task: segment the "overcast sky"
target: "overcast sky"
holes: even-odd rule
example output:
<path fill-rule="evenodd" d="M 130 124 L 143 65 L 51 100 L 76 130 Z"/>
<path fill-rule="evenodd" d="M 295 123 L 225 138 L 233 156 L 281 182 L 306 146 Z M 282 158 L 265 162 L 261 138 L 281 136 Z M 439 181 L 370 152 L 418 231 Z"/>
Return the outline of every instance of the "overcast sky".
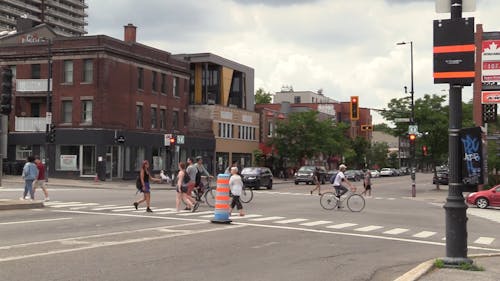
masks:
<path fill-rule="evenodd" d="M 291 85 L 297 91 L 323 89 L 323 94 L 339 101 L 348 101 L 350 96 L 358 95 L 361 107 L 381 109 L 386 107 L 391 98 L 405 97 L 403 86 L 410 86 L 410 45 L 395 45 L 402 41 L 413 41 L 414 53 L 414 80 L 415 100 L 426 94 L 447 95 L 447 85 L 441 84 L 434 85 L 432 76 L 433 68 L 432 51 L 433 39 L 432 20 L 437 19 L 448 19 L 451 15 L 435 13 L 435 0 L 140 0 L 88 0 L 88 35 L 104 34 L 123 40 L 123 26 L 132 22 L 137 28 L 137 41 L 172 53 L 192 53 L 209 52 L 251 67 L 255 69 L 255 89 L 262 88 L 267 92 L 275 93 L 285 85 Z M 476 11 L 463 13 L 463 17 L 475 17 L 475 24 L 482 23 L 484 31 L 500 31 L 500 0 L 476 0 Z M 462 95 L 465 102 L 472 98 L 472 87 L 465 87 Z M 374 123 L 385 122 L 376 112 L 372 112 Z"/>

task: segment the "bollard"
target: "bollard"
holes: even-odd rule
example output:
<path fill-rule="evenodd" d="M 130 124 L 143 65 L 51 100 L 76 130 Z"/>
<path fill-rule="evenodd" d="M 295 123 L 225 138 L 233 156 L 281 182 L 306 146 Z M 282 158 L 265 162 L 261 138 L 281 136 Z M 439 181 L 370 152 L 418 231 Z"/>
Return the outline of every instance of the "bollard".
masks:
<path fill-rule="evenodd" d="M 230 206 L 229 199 L 230 201 L 229 191 L 230 193 L 229 182 L 230 174 L 219 174 L 217 177 L 217 182 L 215 203 L 214 218 L 210 221 L 213 223 L 225 223 L 227 224 L 233 222 L 229 219 L 230 213 Z"/>

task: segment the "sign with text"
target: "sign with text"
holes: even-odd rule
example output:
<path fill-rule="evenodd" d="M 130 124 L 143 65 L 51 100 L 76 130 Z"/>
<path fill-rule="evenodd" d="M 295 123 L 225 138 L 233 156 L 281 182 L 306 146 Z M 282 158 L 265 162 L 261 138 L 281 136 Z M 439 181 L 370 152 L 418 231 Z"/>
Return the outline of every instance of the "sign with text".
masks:
<path fill-rule="evenodd" d="M 490 82 L 500 82 L 500 40 L 484 40 L 482 43 L 482 73 L 481 78 L 483 83 Z"/>
<path fill-rule="evenodd" d="M 500 91 L 482 91 L 481 94 L 481 103 L 484 104 L 496 104 L 500 103 Z"/>

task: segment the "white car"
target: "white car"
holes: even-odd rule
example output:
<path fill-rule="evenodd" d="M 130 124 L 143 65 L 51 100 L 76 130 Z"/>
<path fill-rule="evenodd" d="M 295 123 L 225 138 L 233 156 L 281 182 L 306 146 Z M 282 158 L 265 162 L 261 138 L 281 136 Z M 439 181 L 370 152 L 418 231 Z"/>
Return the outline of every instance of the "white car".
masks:
<path fill-rule="evenodd" d="M 380 172 L 380 176 L 393 176 L 395 175 L 392 168 L 382 168 Z"/>
<path fill-rule="evenodd" d="M 375 178 L 380 177 L 380 172 L 377 170 L 370 170 L 370 174 L 372 178 Z"/>

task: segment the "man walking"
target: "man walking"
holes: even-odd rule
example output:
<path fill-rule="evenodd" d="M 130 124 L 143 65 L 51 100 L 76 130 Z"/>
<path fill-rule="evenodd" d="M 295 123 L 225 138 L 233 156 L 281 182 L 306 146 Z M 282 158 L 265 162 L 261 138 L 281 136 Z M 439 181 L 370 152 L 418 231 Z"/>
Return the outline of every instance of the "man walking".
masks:
<path fill-rule="evenodd" d="M 33 185 L 33 193 L 35 196 L 36 190 L 36 188 L 39 187 L 43 190 L 44 194 L 44 201 L 50 201 L 49 197 L 46 184 L 45 170 L 45 166 L 40 159 L 39 155 L 35 156 L 35 163 L 38 170 L 38 175 Z"/>

